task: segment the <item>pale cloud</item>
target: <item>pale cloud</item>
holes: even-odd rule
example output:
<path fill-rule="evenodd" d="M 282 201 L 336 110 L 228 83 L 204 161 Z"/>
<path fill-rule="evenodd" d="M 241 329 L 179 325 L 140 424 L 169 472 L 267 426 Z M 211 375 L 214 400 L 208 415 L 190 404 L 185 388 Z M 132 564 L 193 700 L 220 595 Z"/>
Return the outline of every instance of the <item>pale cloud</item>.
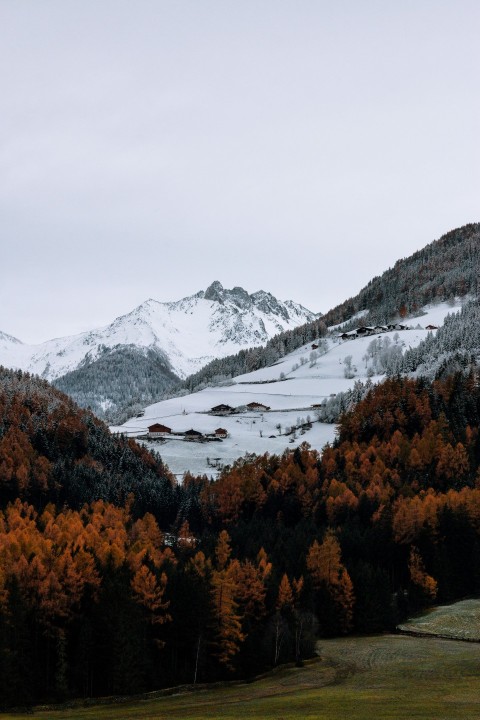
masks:
<path fill-rule="evenodd" d="M 2 221 L 0 272 L 0 328 L 29 342 L 105 324 L 148 297 L 169 301 L 194 292 L 218 279 L 226 286 L 241 285 L 251 292 L 263 288 L 322 312 L 356 292 L 372 277 L 455 226 L 478 220 L 480 181 L 480 98 L 478 88 L 480 6 L 475 2 L 303 2 L 252 2 L 122 1 L 4 0 L 0 7 L 0 214 Z"/>

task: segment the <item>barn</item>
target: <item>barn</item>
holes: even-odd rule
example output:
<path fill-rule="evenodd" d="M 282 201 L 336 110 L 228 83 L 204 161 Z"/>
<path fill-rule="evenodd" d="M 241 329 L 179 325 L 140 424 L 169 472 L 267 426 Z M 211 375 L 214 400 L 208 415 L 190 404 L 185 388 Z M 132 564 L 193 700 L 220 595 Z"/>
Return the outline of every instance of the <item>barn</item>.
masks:
<path fill-rule="evenodd" d="M 156 423 L 148 427 L 148 438 L 155 438 L 162 437 L 166 435 L 171 434 L 172 432 L 171 428 L 158 423 Z"/>
<path fill-rule="evenodd" d="M 234 408 L 226 404 L 220 404 L 211 408 L 210 413 L 216 415 L 228 415 L 233 413 L 234 412 Z"/>
<path fill-rule="evenodd" d="M 202 440 L 204 436 L 203 435 L 202 433 L 196 430 L 192 429 L 185 431 L 184 436 L 186 440 L 195 441 Z"/>
<path fill-rule="evenodd" d="M 270 407 L 258 402 L 252 402 L 246 405 L 246 406 L 248 410 L 253 411 L 261 411 L 261 412 L 270 410 Z"/>

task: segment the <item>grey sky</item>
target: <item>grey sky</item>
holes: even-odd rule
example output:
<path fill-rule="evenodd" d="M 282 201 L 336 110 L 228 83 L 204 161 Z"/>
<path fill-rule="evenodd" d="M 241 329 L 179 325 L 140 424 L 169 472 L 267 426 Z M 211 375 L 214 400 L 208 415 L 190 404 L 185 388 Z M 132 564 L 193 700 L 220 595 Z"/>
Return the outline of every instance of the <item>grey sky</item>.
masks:
<path fill-rule="evenodd" d="M 370 1 L 190 0 L 0 0 L 0 329 L 30 343 L 103 325 L 150 297 L 166 302 L 193 293 L 218 279 L 226 286 L 241 285 L 251 292 L 263 288 L 283 299 L 290 298 L 322 312 L 358 291 L 372 277 L 455 226 L 480 220 L 480 91 L 480 3 L 475 1 Z"/>

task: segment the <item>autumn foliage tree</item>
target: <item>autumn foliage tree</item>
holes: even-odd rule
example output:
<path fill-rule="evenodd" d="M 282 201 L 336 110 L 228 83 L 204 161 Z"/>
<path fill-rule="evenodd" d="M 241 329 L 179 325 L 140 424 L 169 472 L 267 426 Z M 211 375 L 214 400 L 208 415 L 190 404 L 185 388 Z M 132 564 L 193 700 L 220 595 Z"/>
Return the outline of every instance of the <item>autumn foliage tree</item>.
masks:
<path fill-rule="evenodd" d="M 339 543 L 333 531 L 328 530 L 321 545 L 316 539 L 308 551 L 306 563 L 315 589 L 327 594 L 333 603 L 336 611 L 337 620 L 336 621 L 341 632 L 347 632 L 351 627 L 352 623 L 354 600 L 353 586 L 349 575 L 341 560 L 341 552 Z"/>
<path fill-rule="evenodd" d="M 232 660 L 239 650 L 244 638 L 238 602 L 236 598 L 237 592 L 235 565 L 230 562 L 231 549 L 229 534 L 224 530 L 220 534 L 215 550 L 216 560 L 216 566 L 212 572 L 211 583 L 211 591 L 213 608 L 214 628 L 213 651 L 220 664 L 229 669 L 233 669 Z"/>
<path fill-rule="evenodd" d="M 409 571 L 411 580 L 416 589 L 422 593 L 428 601 L 435 600 L 437 593 L 437 583 L 432 576 L 426 573 L 422 559 L 417 548 L 412 546 L 410 553 L 409 566 Z"/>

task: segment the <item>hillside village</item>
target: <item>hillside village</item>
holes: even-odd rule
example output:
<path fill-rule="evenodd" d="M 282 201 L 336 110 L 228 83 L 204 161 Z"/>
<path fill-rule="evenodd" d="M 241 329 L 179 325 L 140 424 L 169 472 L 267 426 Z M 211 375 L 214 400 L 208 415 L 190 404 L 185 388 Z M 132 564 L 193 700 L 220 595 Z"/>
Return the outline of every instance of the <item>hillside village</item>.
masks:
<path fill-rule="evenodd" d="M 146 435 L 138 436 L 138 439 L 147 439 L 151 440 L 165 438 L 183 438 L 188 441 L 201 441 L 220 440 L 228 437 L 228 431 L 223 428 L 218 428 L 210 433 L 202 433 L 192 428 L 186 431 L 175 431 L 169 427 L 159 423 L 155 423 L 147 428 L 148 432 Z M 235 408 L 225 404 L 221 404 L 214 407 L 208 412 L 209 415 L 223 417 L 230 415 L 241 414 L 248 411 L 255 412 L 265 412 L 271 409 L 270 407 L 258 402 L 252 402 L 244 406 L 240 406 Z M 144 413 L 140 413 L 136 417 L 142 417 Z"/>
<path fill-rule="evenodd" d="M 339 336 L 341 340 L 349 340 L 381 334 L 394 331 L 402 331 L 412 329 L 414 328 L 411 326 L 398 323 L 394 323 L 386 325 L 361 326 L 351 331 L 343 333 Z M 430 324 L 423 329 L 428 330 L 437 330 L 439 326 Z"/>
<path fill-rule="evenodd" d="M 236 377 L 230 381 L 186 395 L 159 402 L 149 406 L 122 425 L 111 427 L 112 432 L 134 437 L 147 446 L 158 450 L 173 473 L 180 478 L 187 470 L 194 473 L 212 475 L 247 453 L 281 453 L 287 448 L 294 448 L 305 442 L 318 451 L 335 439 L 335 423 L 318 421 L 326 404 L 355 387 L 356 383 L 379 382 L 385 375 L 380 371 L 384 353 L 399 354 L 416 346 L 442 324 L 445 315 L 462 307 L 459 300 L 454 308 L 447 302 L 425 308 L 421 316 L 387 326 L 361 326 L 347 333 L 332 327 L 327 338 L 320 338 L 299 348 L 271 366 Z M 212 470 L 212 453 L 217 459 Z"/>

